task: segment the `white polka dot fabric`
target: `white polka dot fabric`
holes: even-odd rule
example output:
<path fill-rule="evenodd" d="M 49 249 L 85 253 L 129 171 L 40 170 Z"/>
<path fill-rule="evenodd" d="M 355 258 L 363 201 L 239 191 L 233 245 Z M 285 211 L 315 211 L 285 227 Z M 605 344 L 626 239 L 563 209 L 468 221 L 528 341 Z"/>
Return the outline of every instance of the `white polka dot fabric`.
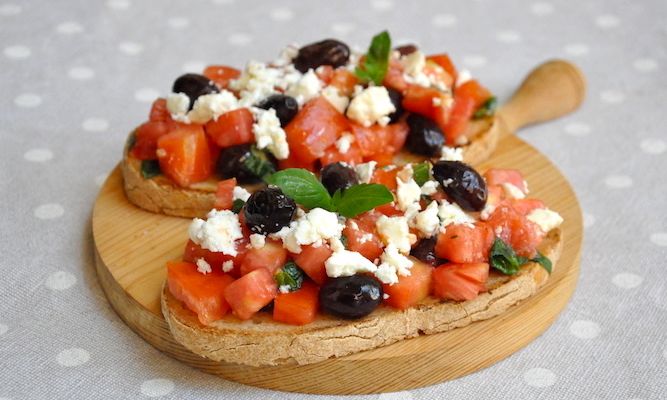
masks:
<path fill-rule="evenodd" d="M 236 399 L 289 399 L 332 398 L 283 393 L 249 387 L 204 374 L 165 356 L 134 334 L 110 308 L 97 282 L 94 270 L 90 220 L 95 195 L 119 159 L 127 133 L 146 118 L 153 97 L 168 93 L 175 78 L 184 72 L 200 72 L 207 64 L 220 63 L 241 67 L 249 59 L 270 60 L 287 44 L 336 37 L 364 50 L 371 36 L 386 27 L 394 38 L 417 41 L 427 53 L 449 52 L 458 66 L 468 69 L 503 100 L 508 98 L 522 77 L 539 62 L 556 57 L 574 60 L 587 75 L 589 91 L 584 107 L 574 115 L 521 131 L 520 136 L 542 150 L 569 178 L 582 203 L 585 232 L 579 283 L 570 303 L 550 329 L 523 350 L 489 368 L 453 381 L 408 391 L 358 397 L 364 399 L 667 399 L 667 94 L 667 60 L 665 28 L 667 1 L 628 2 L 621 0 L 564 1 L 484 0 L 462 2 L 377 0 L 247 2 L 240 0 L 202 0 L 164 3 L 158 0 L 128 0 L 47 2 L 0 0 L 0 209 L 3 217 L 0 245 L 0 399 Z"/>

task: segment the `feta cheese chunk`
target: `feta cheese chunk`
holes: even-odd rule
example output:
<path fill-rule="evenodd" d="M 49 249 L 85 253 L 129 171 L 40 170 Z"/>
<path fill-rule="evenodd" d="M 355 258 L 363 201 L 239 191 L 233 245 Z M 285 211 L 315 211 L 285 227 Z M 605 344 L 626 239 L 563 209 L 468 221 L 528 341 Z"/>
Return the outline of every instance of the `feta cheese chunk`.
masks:
<path fill-rule="evenodd" d="M 375 276 L 383 283 L 392 285 L 398 282 L 398 275 L 404 276 L 408 276 L 411 274 L 410 269 L 413 265 L 413 262 L 405 256 L 399 253 L 398 249 L 392 243 L 384 249 L 384 253 L 380 256 L 381 263 L 378 267 Z"/>
<path fill-rule="evenodd" d="M 203 124 L 211 120 L 216 120 L 220 115 L 238 108 L 238 102 L 234 94 L 226 90 L 220 91 L 222 92 L 203 95 L 198 97 L 194 103 L 193 108 L 187 115 L 190 121 L 196 123 Z"/>
<path fill-rule="evenodd" d="M 245 202 L 247 201 L 250 196 L 250 193 L 244 188 L 240 186 L 235 186 L 233 190 L 233 200 L 241 200 Z"/>
<path fill-rule="evenodd" d="M 350 148 L 352 142 L 354 142 L 354 136 L 349 133 L 344 133 L 335 143 L 335 145 L 338 150 L 341 154 L 346 154 Z"/>
<path fill-rule="evenodd" d="M 372 86 L 363 90 L 352 99 L 347 110 L 347 116 L 351 119 L 368 128 L 375 123 L 377 123 L 383 126 L 389 124 L 389 119 L 388 115 L 396 111 L 395 107 L 391 101 L 387 89 L 383 86 Z"/>
<path fill-rule="evenodd" d="M 279 120 L 274 109 L 264 110 L 258 109 L 254 109 L 257 121 L 252 128 L 256 141 L 257 148 L 262 149 L 267 148 L 278 159 L 286 159 L 289 155 L 289 148 L 286 137 L 286 133 L 282 128 Z"/>
<path fill-rule="evenodd" d="M 408 182 L 403 182 L 401 179 L 397 178 L 397 189 L 396 194 L 398 205 L 400 210 L 405 211 L 412 203 L 419 202 L 421 195 L 421 189 L 417 183 L 411 177 Z"/>
<path fill-rule="evenodd" d="M 403 72 L 413 77 L 419 74 L 423 73 L 423 70 L 426 65 L 426 58 L 423 52 L 417 50 L 400 58 L 400 62 L 403 67 Z"/>
<path fill-rule="evenodd" d="M 166 103 L 167 109 L 170 113 L 173 119 L 178 121 L 182 121 L 186 116 L 188 112 L 190 101 L 189 97 L 183 93 L 171 93 L 167 96 Z"/>
<path fill-rule="evenodd" d="M 202 258 L 198 258 L 196 261 L 197 271 L 205 275 L 212 272 L 212 269 L 210 265 L 206 260 Z"/>
<path fill-rule="evenodd" d="M 285 294 L 290 292 L 290 286 L 288 285 L 280 285 L 278 289 L 280 293 Z"/>
<path fill-rule="evenodd" d="M 233 270 L 234 266 L 234 264 L 232 260 L 228 260 L 223 262 L 222 267 L 223 272 L 227 273 Z"/>
<path fill-rule="evenodd" d="M 441 155 L 440 160 L 453 161 L 463 161 L 463 152 L 461 148 L 456 148 L 445 146 L 443 146 L 441 150 Z"/>
<path fill-rule="evenodd" d="M 356 174 L 357 172 L 358 179 L 360 183 L 369 183 L 372 177 L 377 164 L 378 163 L 374 161 L 370 161 L 370 162 L 358 164 L 354 167 Z"/>
<path fill-rule="evenodd" d="M 458 73 L 456 78 L 455 87 L 459 88 L 458 87 L 471 80 L 472 76 L 469 70 L 465 69 L 461 69 Z"/>
<path fill-rule="evenodd" d="M 275 236 L 281 238 L 283 242 L 283 246 L 291 252 L 297 254 L 301 252 L 301 245 L 309 245 L 320 246 L 326 241 L 336 238 L 340 238 L 344 225 L 340 223 L 337 214 L 320 208 L 314 208 L 307 213 L 300 216 L 287 227 L 283 228 Z"/>
<path fill-rule="evenodd" d="M 408 220 L 405 216 L 389 217 L 383 215 L 376 221 L 376 227 L 380 236 L 380 237 L 387 246 L 393 244 L 401 253 L 408 254 L 410 251 L 412 244 L 416 242 L 416 236 L 409 231 Z"/>
<path fill-rule="evenodd" d="M 474 219 L 463 211 L 458 204 L 454 203 L 450 203 L 446 200 L 442 200 L 442 201 L 438 209 L 438 216 L 441 221 L 441 228 L 445 228 L 447 226 L 451 224 L 465 224 L 469 226 L 472 226 L 474 222 Z"/>
<path fill-rule="evenodd" d="M 437 192 L 437 188 L 439 185 L 438 181 L 433 180 L 429 180 L 422 185 L 421 190 L 421 194 L 429 196 L 436 193 Z"/>
<path fill-rule="evenodd" d="M 414 225 L 424 237 L 431 237 L 435 233 L 438 228 L 440 224 L 439 215 L 439 209 L 437 201 L 433 201 L 422 211 L 417 214 L 414 221 Z"/>
<path fill-rule="evenodd" d="M 325 262 L 326 275 L 333 278 L 345 276 L 351 276 L 358 273 L 369 272 L 374 272 L 377 270 L 377 266 L 359 253 L 343 249 L 343 250 L 334 252 Z"/>
<path fill-rule="evenodd" d="M 240 98 L 239 105 L 242 107 L 250 107 L 272 94 L 276 92 L 275 87 L 279 85 L 281 78 L 285 73 L 280 69 L 270 67 L 263 63 L 256 61 L 250 61 L 239 78 L 230 82 L 230 88 L 240 93 Z"/>
<path fill-rule="evenodd" d="M 316 75 L 314 70 L 310 69 L 295 83 L 289 86 L 286 92 L 286 94 L 295 98 L 300 105 L 318 96 L 322 88 L 322 83 Z"/>
<path fill-rule="evenodd" d="M 530 212 L 526 217 L 529 220 L 533 222 L 539 226 L 542 231 L 546 233 L 562 224 L 563 219 L 558 213 L 548 209 L 543 208 L 541 209 L 536 209 Z"/>
<path fill-rule="evenodd" d="M 519 188 L 511 183 L 506 182 L 501 185 L 506 196 L 507 197 L 511 199 L 521 199 L 525 198 L 525 195 L 523 191 Z"/>
<path fill-rule="evenodd" d="M 322 96 L 326 99 L 342 114 L 344 114 L 347 107 L 350 101 L 348 97 L 340 95 L 338 89 L 332 86 L 328 86 L 322 90 Z"/>
<path fill-rule="evenodd" d="M 263 235 L 255 233 L 254 233 L 249 236 L 250 244 L 252 248 L 257 249 L 261 248 L 265 246 L 265 241 L 266 237 Z"/>
<path fill-rule="evenodd" d="M 188 231 L 190 239 L 204 249 L 216 252 L 221 252 L 226 255 L 237 256 L 236 244 L 235 242 L 243 237 L 239 220 L 238 215 L 229 210 L 211 210 L 208 214 L 206 220 L 195 218 L 191 223 Z"/>

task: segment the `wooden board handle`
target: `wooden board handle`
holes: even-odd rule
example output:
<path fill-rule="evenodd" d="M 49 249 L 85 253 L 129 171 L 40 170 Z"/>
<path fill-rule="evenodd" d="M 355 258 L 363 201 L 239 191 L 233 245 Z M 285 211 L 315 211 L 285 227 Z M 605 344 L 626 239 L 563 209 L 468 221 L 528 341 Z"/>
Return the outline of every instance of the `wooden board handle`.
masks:
<path fill-rule="evenodd" d="M 583 74 L 578 67 L 571 63 L 563 60 L 551 60 L 540 65 L 531 71 L 509 101 L 500 108 L 499 113 L 506 124 L 509 132 L 514 132 L 524 126 L 557 118 L 575 110 L 581 105 L 585 96 L 586 82 Z"/>

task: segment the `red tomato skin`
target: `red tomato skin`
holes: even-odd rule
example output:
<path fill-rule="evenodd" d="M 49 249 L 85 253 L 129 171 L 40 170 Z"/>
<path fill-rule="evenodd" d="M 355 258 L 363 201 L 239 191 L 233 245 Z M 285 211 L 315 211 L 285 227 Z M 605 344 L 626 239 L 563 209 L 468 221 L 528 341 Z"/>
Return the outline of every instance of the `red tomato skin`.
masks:
<path fill-rule="evenodd" d="M 371 183 L 376 183 L 385 185 L 388 189 L 392 191 L 396 191 L 397 187 L 397 183 L 396 178 L 400 168 L 394 168 L 389 170 L 382 168 L 376 168 L 370 180 Z"/>
<path fill-rule="evenodd" d="M 343 162 L 353 166 L 362 162 L 363 162 L 363 157 L 361 151 L 357 145 L 353 142 L 345 153 L 340 152 L 340 151 L 335 145 L 330 147 L 325 152 L 324 156 L 320 158 L 321 165 L 323 167 L 329 164 L 339 162 Z"/>
<path fill-rule="evenodd" d="M 478 108 L 492 96 L 491 92 L 487 89 L 480 85 L 478 81 L 473 79 L 466 82 L 460 86 L 455 90 L 455 100 L 458 98 L 465 98 L 472 99 L 474 103 L 474 109 Z"/>
<path fill-rule="evenodd" d="M 433 295 L 441 299 L 460 301 L 471 300 L 477 297 L 479 293 L 485 290 L 485 283 L 488 278 L 489 265 L 485 263 L 463 264 L 448 263 L 439 266 L 434 269 L 432 274 L 433 284 Z"/>
<path fill-rule="evenodd" d="M 212 120 L 206 123 L 204 128 L 206 132 L 213 140 L 216 145 L 223 148 L 241 144 L 254 142 L 254 135 L 252 129 L 254 120 L 252 114 L 248 108 L 241 108 L 224 113 L 219 116 L 217 120 Z"/>
<path fill-rule="evenodd" d="M 166 122 L 171 120 L 171 115 L 167 108 L 166 99 L 162 98 L 157 98 L 153 103 L 149 115 L 149 120 L 154 122 L 158 121 L 162 122 Z"/>
<path fill-rule="evenodd" d="M 372 261 L 380 257 L 383 251 L 382 243 L 378 237 L 375 228 L 375 221 L 371 222 L 363 219 L 348 219 L 348 220 L 342 234 L 347 238 L 347 246 L 349 250 L 357 252 Z"/>
<path fill-rule="evenodd" d="M 512 201 L 512 206 L 520 215 L 526 216 L 532 212 L 533 210 L 546 208 L 545 204 L 541 200 L 535 199 L 529 199 L 516 199 Z"/>
<path fill-rule="evenodd" d="M 217 186 L 216 197 L 214 207 L 219 210 L 228 210 L 232 209 L 233 205 L 233 191 L 236 186 L 236 178 L 232 178 L 230 179 L 222 180 L 218 182 Z"/>
<path fill-rule="evenodd" d="M 329 65 L 322 65 L 315 70 L 315 72 L 317 76 L 324 84 L 325 85 L 329 85 L 333 77 L 334 71 L 333 67 Z"/>
<path fill-rule="evenodd" d="M 291 155 L 286 159 L 282 160 L 278 160 L 278 166 L 279 170 L 291 168 L 300 168 L 305 169 L 311 172 L 317 172 L 318 170 L 314 161 L 310 162 L 304 162 L 297 158 L 293 155 Z"/>
<path fill-rule="evenodd" d="M 337 88 L 340 94 L 348 97 L 352 96 L 354 90 L 354 86 L 359 83 L 358 79 L 354 73 L 348 70 L 344 67 L 340 67 L 334 70 L 329 85 Z"/>
<path fill-rule="evenodd" d="M 272 275 L 286 263 L 288 253 L 287 250 L 283 248 L 281 244 L 277 242 L 267 240 L 264 246 L 256 249 L 252 248 L 247 250 L 241 263 L 240 271 L 241 275 L 245 275 L 257 269 L 267 269 Z"/>
<path fill-rule="evenodd" d="M 243 320 L 250 319 L 253 315 L 271 302 L 277 296 L 277 287 L 272 275 L 266 268 L 259 268 L 247 274 L 236 280 L 226 287 L 224 291 L 224 296 L 231 308 L 234 315 Z"/>
<path fill-rule="evenodd" d="M 485 180 L 488 186 L 498 185 L 502 185 L 504 183 L 509 183 L 515 186 L 525 194 L 527 193 L 527 188 L 523 176 L 519 170 L 513 169 L 509 169 L 491 168 L 483 174 Z"/>
<path fill-rule="evenodd" d="M 441 67 L 455 80 L 457 76 L 457 71 L 455 67 L 448 54 L 444 53 L 443 54 L 429 55 L 426 59 L 435 63 Z"/>
<path fill-rule="evenodd" d="M 213 65 L 207 66 L 204 70 L 203 75 L 211 80 L 216 83 L 219 88 L 224 89 L 228 87 L 230 81 L 236 79 L 241 75 L 241 71 L 235 68 L 227 66 L 221 65 Z"/>
<path fill-rule="evenodd" d="M 486 222 L 496 234 L 499 237 L 513 248 L 517 254 L 524 257 L 531 258 L 535 256 L 537 248 L 543 239 L 545 234 L 538 226 L 516 210 L 509 202 L 503 200 L 495 209 Z"/>
<path fill-rule="evenodd" d="M 319 285 L 324 284 L 328 278 L 326 273 L 325 262 L 331 255 L 334 252 L 326 245 L 322 245 L 318 247 L 309 245 L 301 247 L 301 253 L 291 255 L 294 261 L 306 274 L 312 280 Z"/>
<path fill-rule="evenodd" d="M 410 85 L 405 92 L 402 102 L 402 106 L 407 110 L 424 116 L 431 119 L 436 120 L 436 116 L 444 109 L 447 99 L 446 95 L 437 89 L 433 88 L 427 88 L 416 85 Z"/>
<path fill-rule="evenodd" d="M 130 151 L 131 155 L 141 160 L 153 160 L 158 158 L 156 152 L 158 139 L 169 132 L 169 124 L 162 121 L 148 121 L 138 127 L 135 132 L 135 141 L 133 146 Z"/>
<path fill-rule="evenodd" d="M 278 293 L 274 300 L 273 319 L 277 321 L 293 325 L 304 325 L 313 322 L 316 318 L 319 305 L 319 297 L 318 299 L 319 290 L 318 286 L 308 281 L 304 281 L 301 288 L 295 291 L 287 293 Z"/>
<path fill-rule="evenodd" d="M 235 280 L 229 275 L 222 273 L 213 273 L 205 275 L 198 272 L 196 265 L 188 262 L 167 262 L 167 284 L 169 289 L 173 296 L 184 303 L 189 309 L 197 314 L 199 320 L 203 325 L 207 325 L 214 321 L 221 319 L 229 311 L 229 305 L 223 295 L 225 288 Z"/>
<path fill-rule="evenodd" d="M 214 272 L 222 271 L 223 263 L 230 260 L 235 264 L 232 270 L 227 272 L 231 276 L 236 277 L 240 276 L 240 265 L 245 255 L 247 240 L 245 238 L 236 242 L 237 256 L 231 256 L 218 252 L 213 252 L 203 248 L 195 243 L 191 240 L 188 240 L 184 252 L 183 261 L 189 262 L 195 264 L 199 258 L 203 258 L 211 267 Z"/>
<path fill-rule="evenodd" d="M 412 260 L 414 263 L 410 270 L 411 274 L 408 276 L 399 276 L 399 282 L 392 285 L 383 284 L 383 292 L 390 296 L 384 302 L 393 307 L 399 309 L 404 310 L 417 304 L 428 296 L 431 291 L 432 281 L 432 276 L 433 268 L 413 258 Z"/>
<path fill-rule="evenodd" d="M 181 126 L 159 138 L 157 144 L 158 148 L 157 153 L 161 171 L 169 178 L 180 186 L 186 187 L 193 183 L 202 181 L 208 178 L 212 171 L 210 158 L 211 156 L 207 139 L 202 126 L 198 125 Z"/>
<path fill-rule="evenodd" d="M 459 97 L 455 96 L 454 104 L 447 118 L 436 118 L 436 122 L 438 122 L 441 129 L 444 133 L 447 142 L 450 146 L 456 144 L 457 140 L 466 130 L 470 120 L 475 110 L 475 104 L 474 99 L 467 97 Z"/>
<path fill-rule="evenodd" d="M 490 248 L 493 242 L 494 236 L 493 232 L 489 226 L 485 223 L 478 222 L 472 227 L 463 224 L 453 225 L 448 225 L 445 231 L 439 234 L 436 244 L 435 251 L 438 257 L 449 260 L 456 263 L 479 263 L 487 261 Z"/>
<path fill-rule="evenodd" d="M 384 78 L 383 85 L 390 88 L 394 89 L 402 93 L 408 88 L 408 84 L 405 80 L 403 73 L 403 68 L 401 64 L 398 60 L 392 59 L 389 64 L 387 72 Z"/>

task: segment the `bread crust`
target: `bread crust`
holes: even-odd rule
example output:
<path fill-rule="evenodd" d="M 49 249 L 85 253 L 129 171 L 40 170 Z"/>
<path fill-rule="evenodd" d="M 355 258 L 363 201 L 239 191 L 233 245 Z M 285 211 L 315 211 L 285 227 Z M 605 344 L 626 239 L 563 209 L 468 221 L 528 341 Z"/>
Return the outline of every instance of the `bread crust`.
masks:
<path fill-rule="evenodd" d="M 172 334 L 177 341 L 196 354 L 216 361 L 242 364 L 252 366 L 295 364 L 305 365 L 387 345 L 423 334 L 443 332 L 497 316 L 519 302 L 535 294 L 550 276 L 541 266 L 535 263 L 527 263 L 515 276 L 505 276 L 492 272 L 487 285 L 487 291 L 473 300 L 462 302 L 442 302 L 430 297 L 418 305 L 403 311 L 381 306 L 368 316 L 359 320 L 349 321 L 322 315 L 310 324 L 298 327 L 272 321 L 269 315 L 261 313 L 251 320 L 242 322 L 230 315 L 208 326 L 201 325 L 194 313 L 173 297 L 165 285 L 161 298 L 162 311 Z M 551 260 L 554 270 L 561 253 L 563 240 L 561 229 L 553 229 L 547 236 L 540 247 L 541 252 Z"/>

